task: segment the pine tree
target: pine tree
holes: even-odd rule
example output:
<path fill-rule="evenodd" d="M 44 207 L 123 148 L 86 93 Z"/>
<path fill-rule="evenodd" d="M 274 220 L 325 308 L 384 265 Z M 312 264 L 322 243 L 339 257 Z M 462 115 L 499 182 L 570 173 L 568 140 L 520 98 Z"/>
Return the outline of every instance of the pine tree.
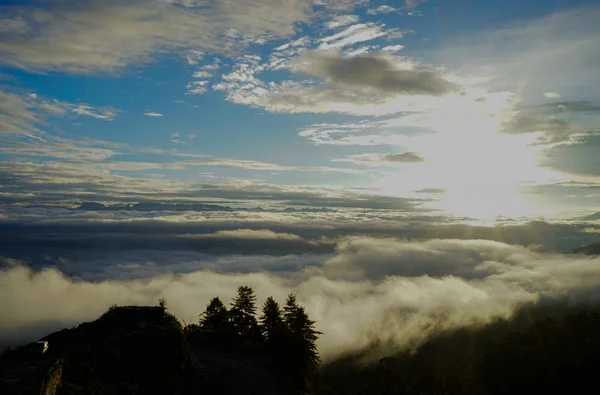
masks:
<path fill-rule="evenodd" d="M 200 327 L 205 330 L 209 330 L 217 332 L 225 332 L 230 328 L 229 313 L 226 307 L 218 297 L 214 297 L 209 303 L 206 308 L 205 312 L 200 315 L 199 320 Z"/>
<path fill-rule="evenodd" d="M 320 362 L 320 358 L 318 354 L 316 343 L 321 333 L 314 328 L 315 321 L 310 320 L 303 307 L 298 306 L 294 311 L 290 321 L 287 324 L 290 332 L 301 341 L 301 352 L 304 358 L 307 367 L 309 371 L 314 370 Z"/>
<path fill-rule="evenodd" d="M 296 297 L 294 294 L 290 293 L 287 297 L 285 307 L 284 305 L 284 310 L 283 315 L 286 326 L 292 321 L 293 321 L 293 317 L 295 313 L 299 306 L 297 304 Z"/>
<path fill-rule="evenodd" d="M 232 325 L 235 332 L 243 341 L 257 341 L 260 337 L 260 331 L 257 320 L 255 316 L 256 312 L 256 297 L 253 289 L 247 286 L 240 286 L 238 289 L 238 293 L 231 304 L 230 315 Z"/>
<path fill-rule="evenodd" d="M 284 328 L 284 323 L 281 310 L 278 304 L 273 297 L 268 297 L 263 305 L 262 314 L 259 320 L 260 321 L 261 331 L 265 340 L 269 343 L 273 341 L 275 337 L 281 334 Z"/>
<path fill-rule="evenodd" d="M 292 389 L 301 393 L 305 393 L 307 389 L 307 381 L 310 375 L 314 372 L 320 361 L 316 344 L 317 339 L 321 333 L 314 328 L 314 321 L 310 320 L 303 307 L 297 304 L 295 295 L 289 294 L 284 307 L 284 321 L 287 333 L 286 338 L 286 345 L 288 357 L 286 363 L 289 370 L 287 376 Z"/>

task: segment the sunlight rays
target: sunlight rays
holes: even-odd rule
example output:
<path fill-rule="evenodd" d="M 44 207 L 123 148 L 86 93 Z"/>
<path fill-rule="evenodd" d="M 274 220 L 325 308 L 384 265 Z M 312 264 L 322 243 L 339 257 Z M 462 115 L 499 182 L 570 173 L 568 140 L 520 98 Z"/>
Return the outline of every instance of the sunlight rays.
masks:
<path fill-rule="evenodd" d="M 497 216 L 516 217 L 546 215 L 552 212 L 545 207 L 531 202 L 522 192 L 523 186 L 539 184 L 561 179 L 561 175 L 539 165 L 540 149 L 532 145 L 535 135 L 512 135 L 500 132 L 504 122 L 514 116 L 513 108 L 518 100 L 510 93 L 478 94 L 451 99 L 443 109 L 428 113 L 422 123 L 436 133 L 418 135 L 407 139 L 407 150 L 418 152 L 426 159 L 424 163 L 408 165 L 390 172 L 372 185 L 382 192 L 397 195 L 406 194 L 424 188 L 442 188 L 447 190 L 432 206 L 453 215 L 464 216 L 486 221 L 493 221 Z"/>

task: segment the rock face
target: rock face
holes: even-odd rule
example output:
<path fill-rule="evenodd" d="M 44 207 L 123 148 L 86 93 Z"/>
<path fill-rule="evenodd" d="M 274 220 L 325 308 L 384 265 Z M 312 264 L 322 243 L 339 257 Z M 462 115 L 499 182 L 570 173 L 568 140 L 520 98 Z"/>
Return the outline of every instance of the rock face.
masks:
<path fill-rule="evenodd" d="M 62 360 L 58 360 L 52 367 L 46 376 L 44 381 L 41 386 L 40 395 L 58 395 L 58 390 L 62 384 L 63 374 L 63 364 Z"/>

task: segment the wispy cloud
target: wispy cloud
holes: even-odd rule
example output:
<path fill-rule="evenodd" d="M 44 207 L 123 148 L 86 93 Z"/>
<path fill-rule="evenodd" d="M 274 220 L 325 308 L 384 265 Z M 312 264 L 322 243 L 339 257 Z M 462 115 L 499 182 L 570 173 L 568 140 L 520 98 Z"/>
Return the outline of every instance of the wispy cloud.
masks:
<path fill-rule="evenodd" d="M 154 117 L 163 117 L 164 115 L 160 113 L 149 111 L 144 113 L 145 116 Z"/>
<path fill-rule="evenodd" d="M 186 56 L 187 62 L 191 65 L 195 65 L 199 63 L 199 61 L 203 59 L 205 54 L 201 51 L 195 50 L 190 50 Z"/>
<path fill-rule="evenodd" d="M 352 174 L 360 173 L 360 171 L 353 169 L 338 168 L 322 166 L 290 166 L 264 162 L 251 160 L 225 159 L 209 159 L 211 160 L 195 161 L 184 161 L 179 163 L 186 166 L 198 166 L 233 167 L 242 168 L 250 170 L 271 171 L 288 171 L 311 172 L 332 172 Z M 177 134 L 177 139 L 179 139 L 179 134 Z"/>
<path fill-rule="evenodd" d="M 361 19 L 356 15 L 341 15 L 333 17 L 330 21 L 329 21 L 325 23 L 325 27 L 329 29 L 333 29 L 352 24 L 357 22 Z"/>
<path fill-rule="evenodd" d="M 17 160 L 9 162 L 0 162 L 0 179 L 4 180 L 2 187 L 5 199 L 12 195 L 19 196 L 32 191 L 37 194 L 26 198 L 29 203 L 72 200 L 125 201 L 164 201 L 175 198 L 179 200 L 198 201 L 205 199 L 223 199 L 242 202 L 280 204 L 310 207 L 328 207 L 371 208 L 414 211 L 418 200 L 410 198 L 377 195 L 364 191 L 358 192 L 341 189 L 328 189 L 313 187 L 298 187 L 269 184 L 262 181 L 254 181 L 248 178 L 231 180 L 226 179 L 219 183 L 200 183 L 176 179 L 161 180 L 141 177 L 128 177 L 118 174 L 113 174 L 109 167 L 96 166 L 86 167 L 67 161 L 56 161 L 44 164 L 25 160 Z M 228 159 L 220 160 L 216 159 L 206 163 L 192 163 L 185 161 L 164 164 L 165 168 L 181 169 L 187 166 L 220 166 L 246 168 L 269 171 L 273 169 L 293 171 L 347 173 L 356 174 L 356 170 L 321 167 L 295 167 L 250 161 L 233 161 Z"/>
<path fill-rule="evenodd" d="M 174 143 L 182 143 L 181 138 L 181 137 L 180 133 L 176 132 L 170 135 L 170 141 Z"/>
<path fill-rule="evenodd" d="M 345 158 L 335 159 L 331 160 L 335 162 L 348 162 L 361 165 L 378 166 L 396 164 L 418 163 L 426 161 L 423 157 L 417 153 L 413 152 L 403 152 L 401 153 L 396 153 L 376 154 L 372 153 L 364 154 L 351 155 Z"/>
<path fill-rule="evenodd" d="M 544 95 L 544 97 L 549 98 L 559 98 L 562 96 L 559 93 L 555 92 L 545 92 Z"/>
<path fill-rule="evenodd" d="M 415 8 L 428 1 L 429 0 L 404 0 L 404 4 L 405 8 L 411 9 Z"/>
<path fill-rule="evenodd" d="M 390 53 L 395 53 L 400 51 L 405 48 L 403 45 L 399 45 L 400 44 L 396 45 L 386 46 L 380 49 L 382 50 L 380 51 Z"/>
<path fill-rule="evenodd" d="M 210 83 L 209 82 L 208 80 L 199 80 L 201 81 L 193 80 L 195 81 L 191 81 L 186 85 L 187 93 L 187 94 L 196 95 L 204 94 L 208 91 L 208 87 L 206 86 Z"/>
<path fill-rule="evenodd" d="M 226 52 L 233 48 L 272 38 L 293 35 L 295 22 L 308 22 L 313 12 L 313 2 L 308 0 L 290 0 L 283 4 L 276 0 L 250 0 L 243 2 L 210 3 L 202 7 L 182 6 L 180 2 L 155 0 L 150 1 L 108 2 L 96 0 L 85 2 L 52 0 L 50 7 L 38 7 L 31 5 L 10 9 L 17 16 L 1 26 L 8 34 L 0 44 L 0 53 L 4 62 L 25 69 L 50 70 L 57 69 L 83 73 L 102 72 L 113 72 L 131 64 L 152 61 L 154 53 L 167 51 L 177 53 L 183 52 L 188 64 L 197 65 L 205 52 Z M 326 2 L 321 6 L 338 8 L 337 2 Z"/>
<path fill-rule="evenodd" d="M 376 8 L 372 8 L 367 11 L 367 14 L 372 15 L 385 14 L 394 12 L 399 11 L 398 9 L 387 5 L 382 5 Z"/>
<path fill-rule="evenodd" d="M 386 30 L 384 25 L 371 22 L 352 25 L 342 31 L 320 39 L 320 44 L 318 48 L 321 50 L 328 50 L 346 47 L 357 43 L 374 40 L 381 37 L 385 37 L 394 34 L 396 38 L 400 38 L 399 31 L 398 29 Z"/>

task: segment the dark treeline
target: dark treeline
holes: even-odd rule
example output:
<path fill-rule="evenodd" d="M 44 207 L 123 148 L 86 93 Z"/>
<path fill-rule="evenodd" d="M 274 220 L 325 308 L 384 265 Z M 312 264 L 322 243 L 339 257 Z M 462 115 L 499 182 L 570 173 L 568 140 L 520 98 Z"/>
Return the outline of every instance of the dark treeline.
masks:
<path fill-rule="evenodd" d="M 268 297 L 258 312 L 254 290 L 247 286 L 241 286 L 228 308 L 219 297 L 214 297 L 207 306 L 205 311 L 199 315 L 199 323 L 186 326 L 185 330 L 187 337 L 192 345 L 199 346 L 221 352 L 236 353 L 264 360 L 266 365 L 282 383 L 293 393 L 307 393 L 314 385 L 316 369 L 320 362 L 316 342 L 320 333 L 316 329 L 302 306 L 298 305 L 295 295 L 289 294 L 282 308 L 273 297 Z"/>

